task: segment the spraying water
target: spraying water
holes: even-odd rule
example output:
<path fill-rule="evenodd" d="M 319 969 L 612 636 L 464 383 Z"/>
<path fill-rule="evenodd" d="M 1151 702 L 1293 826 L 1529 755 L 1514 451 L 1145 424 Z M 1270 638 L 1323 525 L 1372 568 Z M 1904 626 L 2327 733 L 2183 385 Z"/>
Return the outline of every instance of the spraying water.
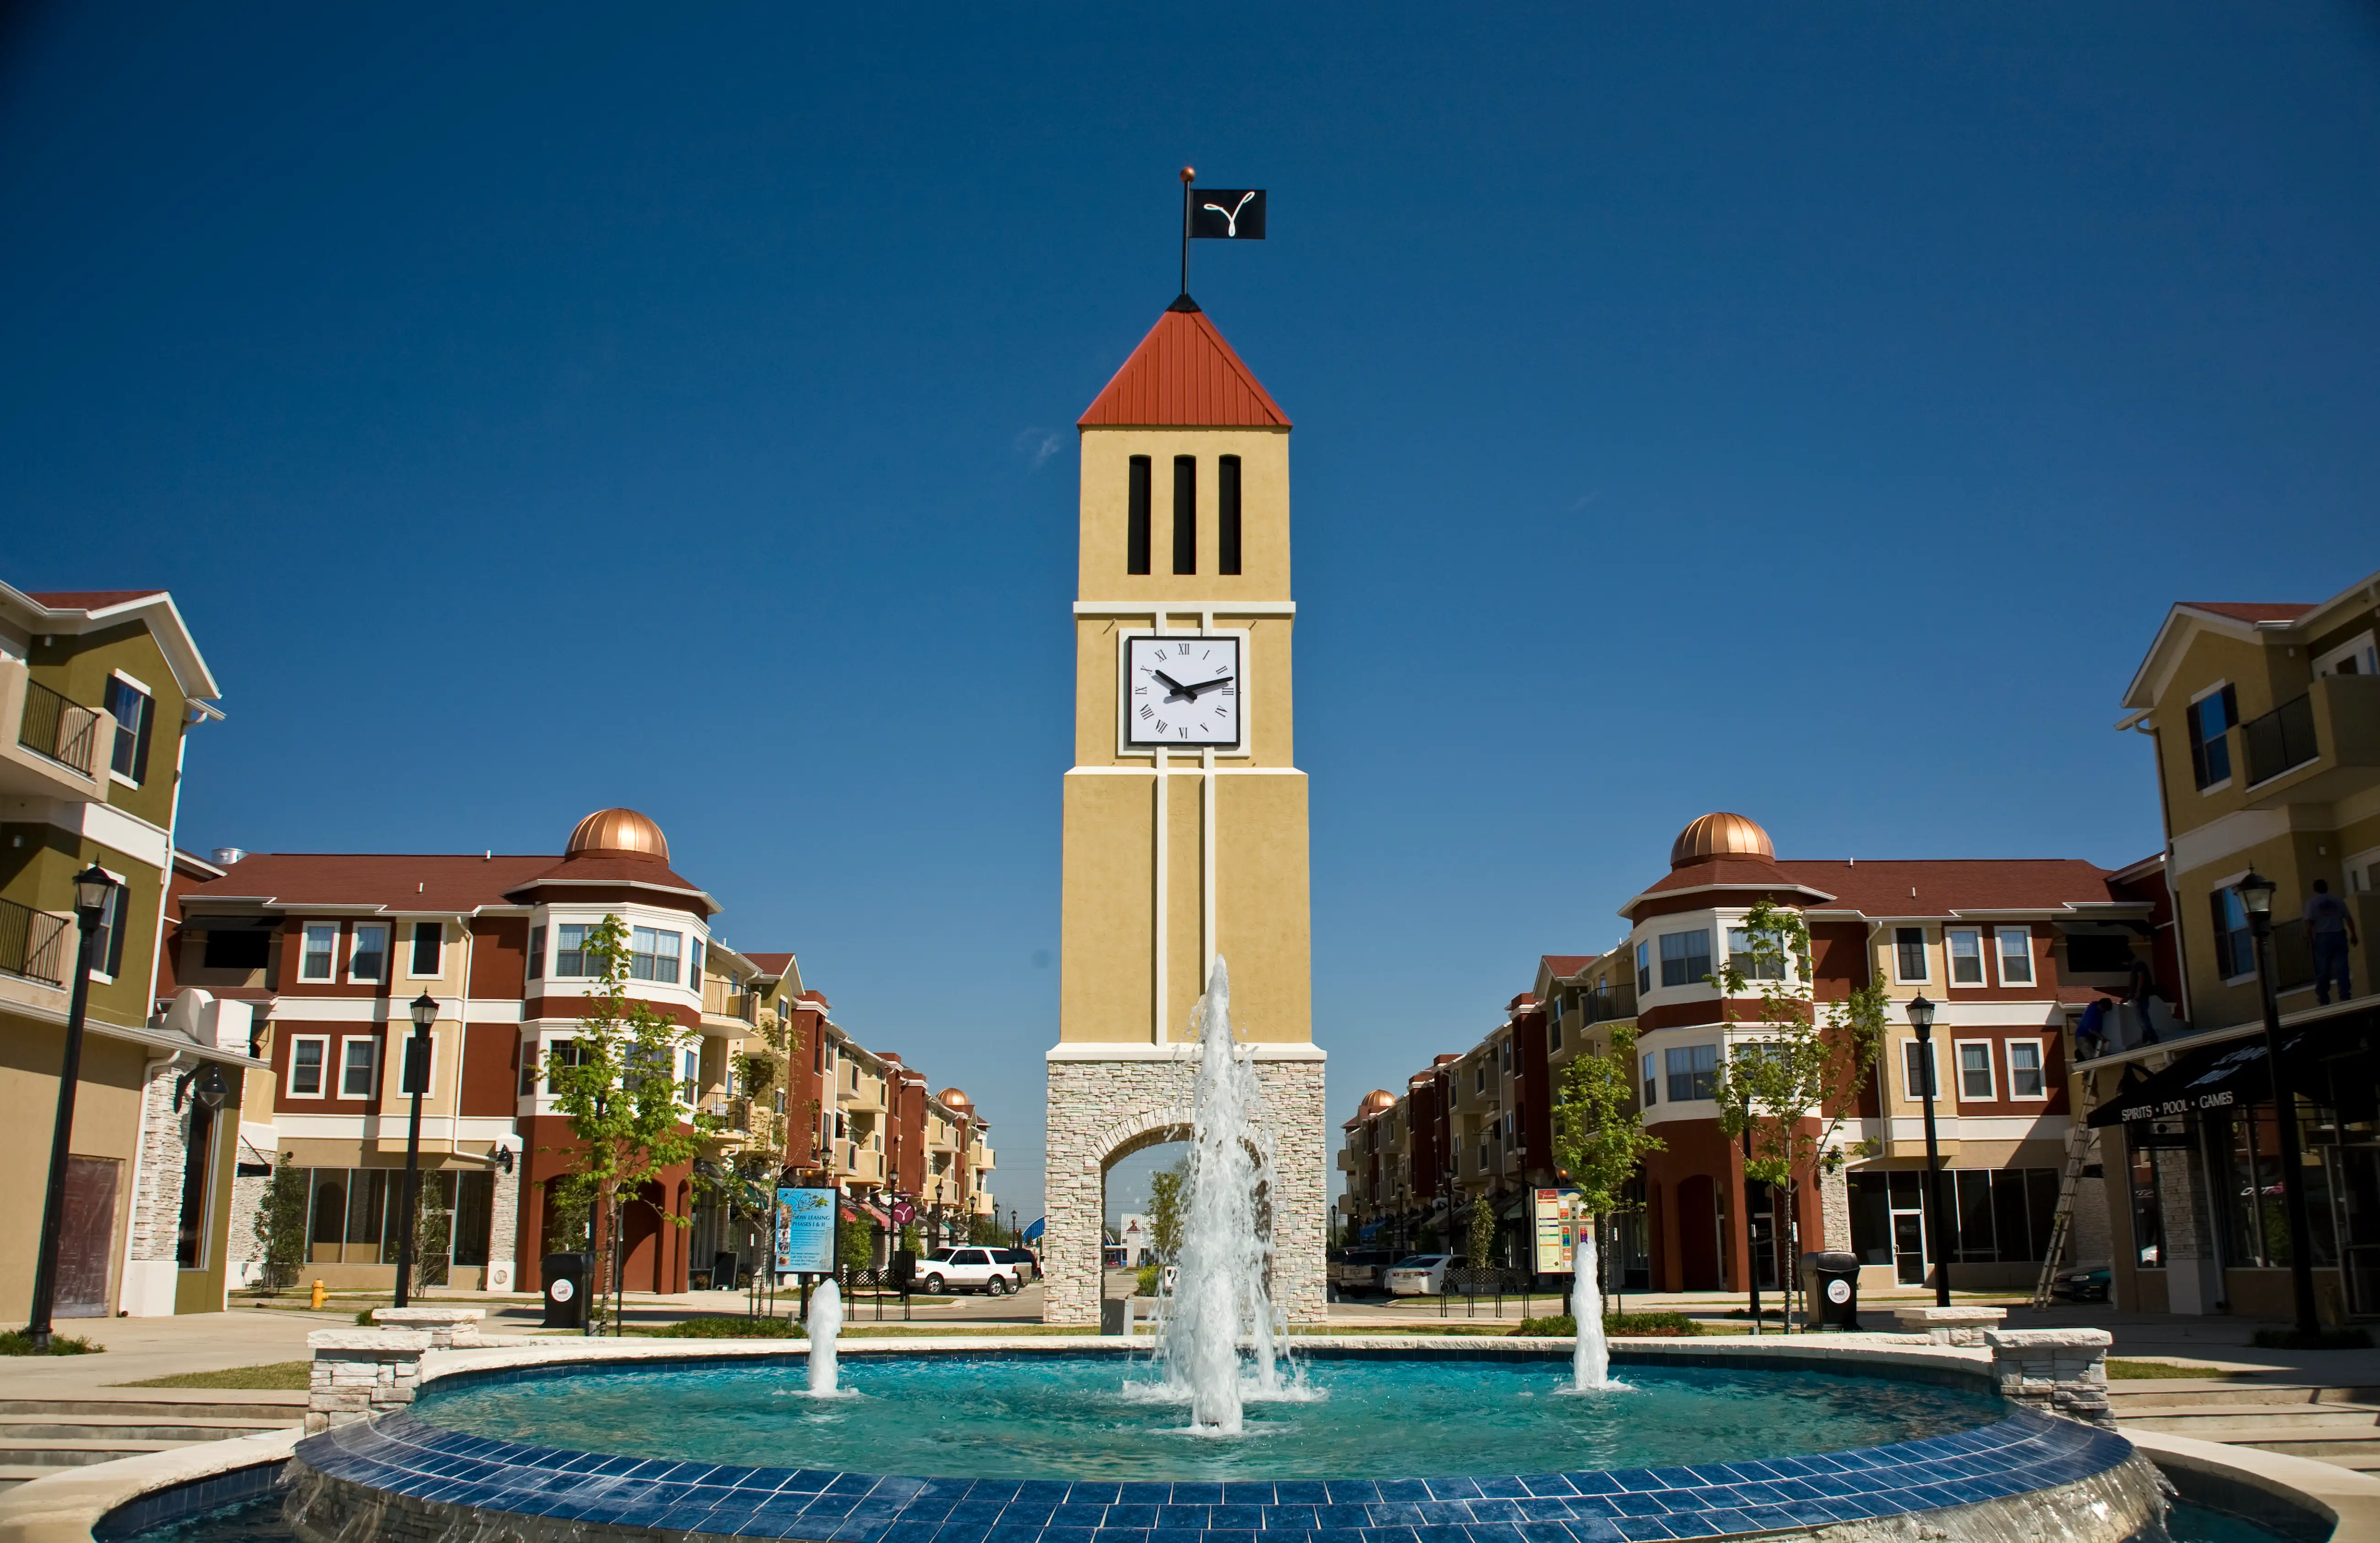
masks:
<path fill-rule="evenodd" d="M 1282 1338 L 1266 1282 L 1271 1245 L 1259 1225 L 1258 1189 L 1270 1152 L 1256 1068 L 1235 1047 L 1230 1022 L 1228 973 L 1220 956 L 1192 1017 L 1200 1039 L 1184 1223 L 1176 1282 L 1165 1314 L 1160 1348 L 1169 1394 L 1187 1397 L 1195 1432 L 1233 1436 L 1243 1430 L 1243 1400 L 1283 1395 Z M 1240 1346 L 1245 1337 L 1254 1349 L 1254 1378 L 1243 1382 Z"/>
<path fill-rule="evenodd" d="M 1597 1391 L 1625 1386 L 1610 1379 L 1609 1350 L 1604 1328 L 1598 1282 L 1598 1257 L 1595 1217 L 1582 1217 L 1574 1260 L 1574 1283 L 1572 1305 L 1576 1331 L 1573 1359 L 1572 1391 L 1580 1392 Z"/>
<path fill-rule="evenodd" d="M 831 1397 L 839 1394 L 836 1341 L 844 1318 L 839 1288 L 832 1276 L 813 1290 L 808 1311 L 807 1323 L 809 1341 L 808 1377 L 808 1391 L 813 1397 Z"/>

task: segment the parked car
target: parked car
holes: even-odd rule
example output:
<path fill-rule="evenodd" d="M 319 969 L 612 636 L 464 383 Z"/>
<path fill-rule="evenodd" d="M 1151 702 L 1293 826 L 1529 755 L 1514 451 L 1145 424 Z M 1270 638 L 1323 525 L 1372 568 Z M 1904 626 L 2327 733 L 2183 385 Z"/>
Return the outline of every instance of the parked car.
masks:
<path fill-rule="evenodd" d="M 1394 1262 L 1396 1257 L 1391 1251 L 1377 1249 L 1354 1249 L 1343 1252 L 1332 1267 L 1330 1280 L 1343 1295 L 1378 1291 L 1380 1272 Z"/>
<path fill-rule="evenodd" d="M 1038 1257 L 1032 1250 L 1017 1247 L 1014 1248 L 994 1248 L 990 1250 L 996 1261 L 1017 1266 L 1020 1281 L 1029 1282 L 1040 1279 L 1042 1273 Z"/>
<path fill-rule="evenodd" d="M 1439 1294 L 1443 1293 L 1447 1272 L 1455 1257 L 1442 1254 L 1409 1256 L 1397 1261 L 1385 1271 L 1382 1277 L 1383 1288 L 1391 1295 Z"/>
<path fill-rule="evenodd" d="M 2057 1275 L 2052 1284 L 2052 1295 L 2078 1302 L 2101 1302 L 2109 1300 L 2111 1294 L 2111 1269 L 2103 1267 L 2068 1271 Z"/>
<path fill-rule="evenodd" d="M 1009 1252 L 978 1246 L 940 1248 L 918 1261 L 917 1278 L 919 1289 L 931 1295 L 947 1291 L 981 1291 L 994 1297 L 1016 1291 L 1024 1283 L 1021 1266 L 995 1257 Z"/>

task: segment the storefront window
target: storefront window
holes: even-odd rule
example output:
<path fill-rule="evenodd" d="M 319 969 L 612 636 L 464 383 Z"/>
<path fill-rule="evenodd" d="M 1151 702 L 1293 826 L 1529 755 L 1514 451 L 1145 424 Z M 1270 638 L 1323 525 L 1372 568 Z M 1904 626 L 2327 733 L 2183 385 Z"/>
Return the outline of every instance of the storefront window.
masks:
<path fill-rule="evenodd" d="M 2157 1171 L 2160 1150 L 2142 1145 L 2139 1136 L 2163 1134 L 2169 1137 L 2179 1134 L 2179 1123 L 2158 1122 L 2148 1131 L 2127 1139 L 2130 1155 L 2129 1172 L 2135 1263 L 2142 1268 L 2163 1268 L 2163 1216 Z"/>
<path fill-rule="evenodd" d="M 2210 1117 L 2206 1144 L 2218 1170 L 2216 1188 L 2223 1198 L 2226 1263 L 2238 1267 L 2287 1268 L 2292 1261 L 2277 1126 L 2270 1102 L 2253 1105 L 2235 1117 Z M 2297 1104 L 2301 1117 L 2301 1170 L 2305 1182 L 2313 1264 L 2322 1269 L 2337 1265 L 2332 1171 L 2337 1146 L 2328 1112 L 2301 1099 Z"/>

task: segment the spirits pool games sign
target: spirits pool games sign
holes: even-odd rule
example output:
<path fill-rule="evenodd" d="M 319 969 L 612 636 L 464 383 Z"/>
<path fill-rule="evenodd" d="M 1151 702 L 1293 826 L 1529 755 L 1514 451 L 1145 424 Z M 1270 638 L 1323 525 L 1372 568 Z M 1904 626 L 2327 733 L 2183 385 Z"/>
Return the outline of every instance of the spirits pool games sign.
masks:
<path fill-rule="evenodd" d="M 1532 1213 L 1535 1239 L 1535 1270 L 1540 1274 L 1572 1272 L 1580 1232 L 1586 1220 L 1579 1202 L 1579 1192 L 1573 1188 L 1542 1187 L 1532 1190 Z"/>
<path fill-rule="evenodd" d="M 837 1190 L 824 1187 L 780 1187 L 777 1191 L 777 1267 L 780 1272 L 828 1274 L 834 1270 L 835 1212 L 840 1197 Z"/>

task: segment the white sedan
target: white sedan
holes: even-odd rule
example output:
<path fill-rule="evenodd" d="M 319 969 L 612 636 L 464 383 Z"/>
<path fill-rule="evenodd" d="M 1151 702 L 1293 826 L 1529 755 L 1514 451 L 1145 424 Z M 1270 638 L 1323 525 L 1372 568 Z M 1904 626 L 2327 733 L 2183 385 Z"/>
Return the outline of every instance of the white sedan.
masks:
<path fill-rule="evenodd" d="M 1387 1293 L 1392 1295 L 1439 1294 L 1443 1292 L 1446 1274 L 1454 1257 L 1450 1254 L 1407 1256 L 1383 1272 L 1382 1284 Z"/>

